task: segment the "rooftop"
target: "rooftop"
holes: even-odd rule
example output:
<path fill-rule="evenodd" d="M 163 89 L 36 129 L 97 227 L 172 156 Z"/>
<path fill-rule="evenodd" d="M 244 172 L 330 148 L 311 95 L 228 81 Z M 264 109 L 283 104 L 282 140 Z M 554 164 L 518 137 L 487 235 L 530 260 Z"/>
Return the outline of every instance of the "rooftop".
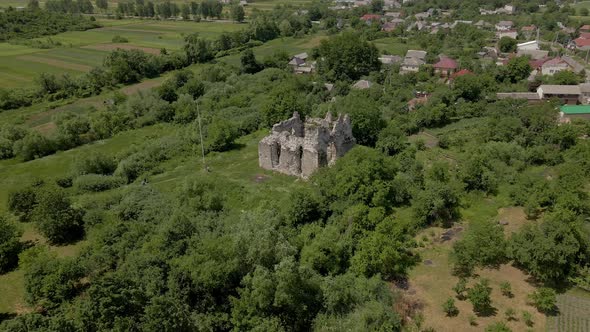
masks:
<path fill-rule="evenodd" d="M 542 90 L 543 94 L 550 94 L 571 95 L 577 95 L 581 94 L 581 90 L 579 86 L 580 85 L 542 85 L 538 88 Z"/>
<path fill-rule="evenodd" d="M 446 57 L 442 57 L 441 56 L 440 61 L 433 65 L 434 68 L 445 69 L 456 69 L 458 66 L 457 62 L 454 60 L 450 58 Z"/>
<path fill-rule="evenodd" d="M 561 112 L 565 114 L 590 114 L 590 105 L 564 105 L 560 107 Z"/>

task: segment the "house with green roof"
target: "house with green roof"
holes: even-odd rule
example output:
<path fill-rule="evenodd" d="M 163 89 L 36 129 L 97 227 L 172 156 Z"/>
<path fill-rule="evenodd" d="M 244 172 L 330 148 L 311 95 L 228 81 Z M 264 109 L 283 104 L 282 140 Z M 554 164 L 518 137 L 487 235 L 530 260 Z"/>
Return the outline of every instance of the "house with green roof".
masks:
<path fill-rule="evenodd" d="M 575 119 L 583 119 L 590 120 L 590 105 L 564 105 L 560 107 L 560 123 L 569 123 Z"/>

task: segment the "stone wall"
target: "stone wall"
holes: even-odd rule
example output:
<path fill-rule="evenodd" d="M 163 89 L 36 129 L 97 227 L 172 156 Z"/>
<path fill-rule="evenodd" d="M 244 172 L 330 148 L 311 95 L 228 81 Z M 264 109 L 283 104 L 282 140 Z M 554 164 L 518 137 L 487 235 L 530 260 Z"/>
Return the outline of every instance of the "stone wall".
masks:
<path fill-rule="evenodd" d="M 307 178 L 320 167 L 329 166 L 351 149 L 355 144 L 349 115 L 339 115 L 335 121 L 329 112 L 324 119 L 318 118 L 308 118 L 303 122 L 296 111 L 291 118 L 274 125 L 270 134 L 259 142 L 259 164 L 261 168 L 277 171 L 286 174 Z"/>

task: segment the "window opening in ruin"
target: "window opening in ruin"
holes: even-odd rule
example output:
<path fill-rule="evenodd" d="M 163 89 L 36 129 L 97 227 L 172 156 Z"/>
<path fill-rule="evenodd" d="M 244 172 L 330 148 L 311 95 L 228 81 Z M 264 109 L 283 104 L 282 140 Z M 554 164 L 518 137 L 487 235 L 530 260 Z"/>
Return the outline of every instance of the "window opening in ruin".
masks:
<path fill-rule="evenodd" d="M 280 144 L 276 143 L 275 144 L 275 148 L 273 152 L 275 154 L 270 158 L 272 158 L 271 163 L 272 161 L 272 166 L 274 167 L 278 166 L 280 162 L 281 146 Z"/>
<path fill-rule="evenodd" d="M 300 173 L 302 172 L 303 156 L 303 148 L 301 145 L 298 149 L 298 173 Z"/>

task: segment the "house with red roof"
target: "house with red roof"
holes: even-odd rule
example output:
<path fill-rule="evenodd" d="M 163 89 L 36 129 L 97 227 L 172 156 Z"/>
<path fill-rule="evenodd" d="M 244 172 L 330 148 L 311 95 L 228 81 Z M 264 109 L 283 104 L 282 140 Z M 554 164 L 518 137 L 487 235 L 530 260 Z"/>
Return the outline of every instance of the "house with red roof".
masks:
<path fill-rule="evenodd" d="M 455 73 L 451 75 L 451 79 L 455 79 L 459 77 L 469 75 L 474 75 L 472 74 L 474 73 L 467 69 L 461 69 L 460 71 L 456 72 Z"/>
<path fill-rule="evenodd" d="M 372 24 L 374 22 L 380 23 L 381 21 L 381 15 L 373 14 L 364 14 L 360 19 L 368 24 Z"/>
<path fill-rule="evenodd" d="M 529 25 L 521 28 L 521 33 L 526 39 L 530 39 L 535 33 L 537 29 L 538 28 L 534 25 Z"/>
<path fill-rule="evenodd" d="M 590 39 L 590 32 L 581 32 L 579 37 L 585 39 Z"/>
<path fill-rule="evenodd" d="M 433 65 L 434 68 L 436 73 L 440 74 L 441 76 L 446 77 L 451 75 L 457 71 L 458 67 L 458 66 L 457 62 L 453 59 L 448 57 L 442 56 L 441 56 L 438 62 Z"/>
<path fill-rule="evenodd" d="M 569 65 L 559 57 L 557 57 L 546 61 L 541 67 L 541 72 L 543 75 L 547 75 L 552 76 L 556 73 L 569 69 Z"/>
<path fill-rule="evenodd" d="M 584 26 L 580 27 L 579 31 L 582 32 L 590 32 L 590 25 L 582 25 Z"/>
<path fill-rule="evenodd" d="M 580 38 L 582 37 L 578 38 L 573 41 L 575 45 L 576 49 L 583 51 L 590 50 L 590 39 Z"/>

